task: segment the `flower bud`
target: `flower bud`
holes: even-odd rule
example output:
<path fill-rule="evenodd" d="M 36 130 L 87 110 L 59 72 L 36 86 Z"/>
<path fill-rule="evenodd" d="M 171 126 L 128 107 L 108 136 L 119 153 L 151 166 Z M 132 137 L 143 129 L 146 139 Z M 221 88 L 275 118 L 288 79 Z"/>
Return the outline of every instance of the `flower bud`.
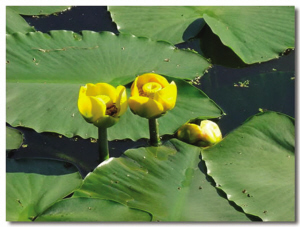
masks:
<path fill-rule="evenodd" d="M 222 135 L 220 130 L 218 126 L 215 122 L 208 120 L 205 120 L 201 121 L 200 126 L 195 124 L 188 123 L 184 125 L 180 128 L 179 129 L 177 133 L 177 138 L 185 142 L 196 145 L 205 147 L 213 145 L 221 141 L 222 139 Z"/>

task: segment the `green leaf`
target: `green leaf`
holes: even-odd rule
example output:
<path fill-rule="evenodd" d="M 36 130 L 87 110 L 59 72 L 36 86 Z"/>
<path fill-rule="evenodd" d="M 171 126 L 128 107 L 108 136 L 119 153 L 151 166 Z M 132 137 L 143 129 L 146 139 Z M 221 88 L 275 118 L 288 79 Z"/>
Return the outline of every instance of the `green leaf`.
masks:
<path fill-rule="evenodd" d="M 200 74 L 209 65 L 201 56 L 190 51 L 179 50 L 164 42 L 155 42 L 145 38 L 140 38 L 129 35 L 115 35 L 107 32 L 99 33 L 85 31 L 82 36 L 71 32 L 63 31 L 52 31 L 51 36 L 38 32 L 25 34 L 17 34 L 7 37 L 7 73 L 7 109 L 7 122 L 13 126 L 23 126 L 32 128 L 38 132 L 51 131 L 70 137 L 78 135 L 84 138 L 97 137 L 97 130 L 95 126 L 86 123 L 79 113 L 77 106 L 78 93 L 80 86 L 89 83 L 107 82 L 115 85 L 129 83 L 139 74 L 154 71 L 159 74 L 190 79 Z M 161 125 L 161 134 L 171 134 L 180 126 L 191 118 L 204 117 L 219 117 L 223 111 L 202 92 L 182 80 L 172 78 L 178 85 L 178 102 L 175 109 L 159 120 Z M 109 129 L 109 140 L 129 138 L 136 140 L 143 137 L 148 137 L 148 128 L 143 126 L 147 124 L 146 120 L 134 115 L 128 110 L 118 124 Z"/>
<path fill-rule="evenodd" d="M 121 204 L 108 200 L 104 200 L 92 198 L 69 198 L 56 203 L 37 218 L 36 221 L 57 222 L 57 221 L 80 222 L 94 222 L 98 221 L 105 222 L 122 222 L 126 221 L 130 222 L 143 221 L 151 221 L 151 215 L 145 212 L 139 210 L 133 209 Z"/>
<path fill-rule="evenodd" d="M 219 36 L 223 44 L 231 48 L 245 63 L 249 64 L 266 61 L 277 57 L 288 48 L 294 48 L 295 44 L 295 8 L 288 6 L 191 6 L 185 7 L 181 6 L 177 7 L 171 6 L 150 7 L 132 6 L 128 7 L 120 6 L 111 6 L 109 10 L 120 31 L 140 36 L 146 36 L 155 40 L 166 40 L 174 44 L 186 41 L 185 34 L 189 32 L 188 38 L 195 36 L 202 28 L 205 21 L 215 34 Z M 211 45 L 210 42 L 205 45 Z"/>
<path fill-rule="evenodd" d="M 258 216 L 264 221 L 295 221 L 295 134 L 294 119 L 282 114 L 274 112 L 265 112 L 254 116 L 237 129 L 232 132 L 219 143 L 211 148 L 204 150 L 202 154 L 207 167 L 208 173 L 226 194 L 229 200 L 233 201 L 238 205 L 243 208 L 244 212 L 250 214 Z"/>
<path fill-rule="evenodd" d="M 133 34 L 137 36 L 143 36 L 148 37 L 154 40 L 165 40 L 174 44 L 185 41 L 197 35 L 205 23 L 202 18 L 199 21 L 200 14 L 195 7 L 183 6 L 184 7 L 172 6 L 132 6 L 109 6 L 108 9 L 114 22 L 116 23 L 120 32 Z M 194 22 L 194 25 L 190 25 Z"/>
<path fill-rule="evenodd" d="M 7 9 L 10 9 L 14 11 L 19 14 L 24 15 L 48 15 L 64 11 L 68 10 L 72 7 L 68 6 L 7 6 Z"/>
<path fill-rule="evenodd" d="M 29 24 L 17 13 L 9 7 L 6 7 L 6 33 L 8 34 L 12 34 L 16 32 L 20 32 L 25 33 L 30 32 L 34 32 L 35 30 L 33 27 L 29 26 Z"/>
<path fill-rule="evenodd" d="M 239 212 L 224 199 L 218 193 L 208 180 L 203 172 L 205 167 L 200 159 L 200 149 L 177 140 L 173 139 L 165 145 L 158 147 L 150 147 L 127 150 L 124 155 L 118 158 L 111 158 L 101 164 L 91 173 L 85 178 L 82 187 L 74 192 L 74 197 L 87 197 L 105 199 L 115 201 L 131 207 L 151 213 L 153 217 L 152 221 L 250 221 L 243 213 Z"/>
<path fill-rule="evenodd" d="M 240 68 L 247 67 L 248 65 L 242 61 L 242 60 L 232 49 L 227 46 L 226 46 L 221 42 L 220 37 L 213 33 L 210 27 L 209 26 L 205 26 L 201 31 L 201 35 L 199 35 L 199 38 L 193 40 L 193 43 L 196 43 L 196 45 L 193 45 L 199 49 L 194 48 L 198 51 L 200 50 L 202 54 L 200 54 L 210 60 L 210 62 L 214 65 L 220 65 L 224 66 L 228 68 Z M 214 44 L 212 45 L 208 45 L 212 43 Z"/>
<path fill-rule="evenodd" d="M 29 221 L 34 220 L 36 216 L 42 213 L 54 203 L 68 195 L 81 185 L 82 181 L 81 177 L 77 170 L 72 166 L 67 169 L 62 162 L 46 160 L 25 160 L 27 159 L 19 160 L 7 159 L 6 164 L 6 221 Z"/>
<path fill-rule="evenodd" d="M 23 134 L 19 130 L 9 127 L 6 126 L 6 151 L 8 151 L 12 150 L 17 149 L 22 145 L 23 141 Z"/>
<path fill-rule="evenodd" d="M 109 32 L 103 32 L 99 33 L 88 31 L 83 31 L 83 36 L 69 31 L 51 31 L 50 35 L 39 32 L 24 34 L 15 34 L 11 36 L 7 36 L 7 59 L 10 63 L 7 66 L 7 77 L 10 81 L 44 83 L 64 83 L 80 84 L 88 82 L 96 83 L 100 81 L 107 82 L 113 81 L 116 85 L 121 82 L 125 84 L 131 81 L 139 74 L 153 71 L 157 73 L 185 79 L 192 79 L 197 76 L 201 76 L 210 64 L 201 56 L 190 51 L 184 50 L 180 50 L 165 42 L 156 42 L 146 38 L 141 38 L 130 35 L 121 34 L 117 36 Z"/>
<path fill-rule="evenodd" d="M 288 6 L 253 6 L 249 7 L 231 6 L 223 7 L 210 7 L 204 10 L 203 17 L 214 33 L 218 35 L 223 43 L 225 45 L 231 48 L 245 63 L 249 64 L 266 61 L 279 57 L 277 56 L 289 48 L 294 48 L 295 44 L 295 8 Z"/>

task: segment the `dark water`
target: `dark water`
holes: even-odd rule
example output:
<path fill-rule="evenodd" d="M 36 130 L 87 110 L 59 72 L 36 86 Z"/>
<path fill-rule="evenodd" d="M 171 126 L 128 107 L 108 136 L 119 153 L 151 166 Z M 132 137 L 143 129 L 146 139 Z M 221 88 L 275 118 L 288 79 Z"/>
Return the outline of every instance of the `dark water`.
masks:
<path fill-rule="evenodd" d="M 259 112 L 259 109 L 277 111 L 295 117 L 295 51 L 291 51 L 283 54 L 280 58 L 259 64 L 248 65 L 242 64 L 235 54 L 225 47 L 221 47 L 223 55 L 214 55 L 214 50 L 206 50 L 206 54 L 215 64 L 201 79 L 199 85 L 194 85 L 201 89 L 225 111 L 226 115 L 219 120 L 219 125 L 224 136 L 243 123 L 246 119 Z M 31 157 L 61 159 L 74 163 L 80 170 L 83 176 L 95 168 L 97 164 L 97 144 L 89 139 L 85 140 L 80 138 L 66 138 L 53 133 L 37 133 L 33 130 L 24 128 L 17 128 L 24 133 L 25 139 L 24 144 L 29 145 L 25 148 L 21 148 L 9 155 L 15 158 Z M 110 31 L 119 34 L 116 24 L 112 22 L 110 15 L 105 6 L 82 6 L 80 7 L 74 7 L 70 10 L 57 15 L 36 18 L 30 17 L 24 17 L 28 23 L 38 31 L 45 32 L 52 30 L 70 30 L 75 32 L 79 32 L 83 30 L 102 31 Z M 135 142 L 129 140 L 123 141 L 113 141 L 109 142 L 110 152 L 110 156 L 114 157 L 118 157 L 126 150 L 130 148 L 147 144 L 145 138 Z M 177 45 L 180 48 L 191 48 L 200 51 L 199 40 L 194 38 L 194 40 Z M 208 32 L 204 34 L 199 33 L 197 37 L 201 40 L 201 44 L 205 43 L 205 39 L 216 39 L 215 44 L 219 40 Z M 246 81 L 249 81 L 246 87 L 233 86 Z M 222 59 L 226 59 L 226 66 L 219 65 Z"/>

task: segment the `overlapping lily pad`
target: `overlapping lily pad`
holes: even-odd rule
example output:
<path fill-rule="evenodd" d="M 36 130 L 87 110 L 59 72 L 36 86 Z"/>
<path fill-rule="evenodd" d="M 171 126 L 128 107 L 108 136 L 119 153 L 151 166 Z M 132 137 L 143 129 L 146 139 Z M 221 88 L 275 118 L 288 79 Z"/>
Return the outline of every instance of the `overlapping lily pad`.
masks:
<path fill-rule="evenodd" d="M 152 221 L 250 221 L 247 217 L 229 204 L 227 200 L 220 196 L 216 190 L 212 185 L 213 183 L 207 180 L 205 173 L 205 167 L 199 157 L 200 153 L 200 149 L 174 139 L 163 146 L 159 147 L 150 147 L 127 150 L 121 158 L 112 158 L 102 163 L 91 173 L 86 177 L 82 186 L 79 190 L 75 191 L 74 197 L 78 198 L 85 197 L 112 200 L 133 208 L 143 210 L 150 213 L 153 217 Z"/>
<path fill-rule="evenodd" d="M 6 151 L 11 151 L 9 150 L 17 149 L 22 145 L 23 139 L 23 134 L 19 130 L 9 127 L 6 126 Z"/>
<path fill-rule="evenodd" d="M 33 32 L 36 30 L 28 24 L 19 14 L 9 7 L 7 7 L 6 10 L 6 33 L 8 34 L 12 34 L 16 32 L 21 32 L 25 33 L 29 32 Z"/>
<path fill-rule="evenodd" d="M 38 215 L 42 213 L 53 204 L 69 194 L 81 185 L 82 179 L 77 170 L 73 166 L 66 168 L 62 162 L 46 160 L 20 160 L 6 159 L 6 221 L 33 221 Z"/>
<path fill-rule="evenodd" d="M 119 6 L 110 6 L 109 10 L 120 31 L 129 33 L 140 36 L 146 36 L 158 40 L 166 40 L 175 44 L 186 40 L 185 37 L 189 38 L 196 35 L 202 28 L 204 23 L 207 23 L 214 33 L 219 36 L 223 44 L 231 48 L 244 62 L 248 64 L 265 61 L 278 57 L 279 54 L 287 49 L 295 47 L 295 8 L 287 6 L 203 6 L 181 6 L 177 7 L 171 6 L 155 6 L 151 7 L 139 6 L 131 6 L 127 7 Z"/>
<path fill-rule="evenodd" d="M 71 8 L 70 6 L 7 6 L 6 9 L 8 10 L 12 10 L 19 14 L 24 15 L 36 15 L 34 16 L 41 15 L 49 15 L 55 13 L 61 12 L 67 10 Z"/>
<path fill-rule="evenodd" d="M 233 201 L 243 209 L 246 213 L 258 216 L 265 221 L 295 221 L 295 134 L 294 119 L 282 114 L 274 112 L 266 112 L 257 115 L 248 120 L 240 127 L 228 135 L 222 142 L 211 148 L 204 150 L 202 154 L 208 170 L 208 174 L 211 175 L 219 187 L 226 193 L 229 200 Z"/>
<path fill-rule="evenodd" d="M 8 34 L 12 34 L 18 32 L 26 33 L 29 32 L 33 32 L 35 31 L 34 27 L 30 26 L 24 19 L 21 15 L 48 15 L 59 12 L 64 11 L 69 9 L 71 7 L 65 6 L 7 6 L 6 9 L 6 33 Z"/>
<path fill-rule="evenodd" d="M 148 213 L 140 210 L 129 208 L 129 207 L 113 201 L 93 198 L 69 198 L 56 203 L 42 214 L 35 220 L 38 222 L 53 222 L 57 221 L 80 222 L 131 222 L 139 222 L 143 221 L 146 222 L 151 221 L 151 215 Z"/>
<path fill-rule="evenodd" d="M 131 81 L 139 74 L 153 71 L 160 74 L 174 77 L 178 86 L 178 104 L 168 119 L 165 115 L 160 123 L 164 125 L 161 129 L 161 134 L 171 134 L 182 124 L 192 118 L 203 117 L 219 117 L 223 111 L 202 92 L 185 82 L 176 78 L 184 78 L 191 79 L 202 74 L 209 65 L 201 56 L 190 51 L 179 50 L 166 42 L 156 42 L 146 38 L 140 38 L 129 35 L 116 35 L 106 32 L 100 33 L 84 31 L 82 36 L 73 32 L 61 31 L 53 31 L 49 35 L 38 32 L 25 34 L 18 33 L 7 37 L 7 122 L 13 126 L 23 126 L 32 128 L 38 132 L 48 131 L 55 132 L 71 137 L 77 135 L 84 138 L 97 137 L 97 131 L 94 126 L 86 123 L 80 115 L 77 108 L 77 103 L 79 87 L 87 83 L 107 82 L 114 85 L 125 84 Z M 134 115 L 128 110 L 117 125 L 109 129 L 109 140 L 129 138 L 135 140 L 148 136 L 147 128 L 142 126 L 148 122 Z M 173 123 L 167 123 L 170 119 Z"/>
<path fill-rule="evenodd" d="M 162 6 L 109 6 L 108 9 L 114 22 L 116 23 L 120 32 L 135 34 L 135 35 L 148 37 L 154 40 L 166 40 L 174 44 L 182 42 L 197 35 L 197 33 L 201 30 L 202 26 L 201 20 L 198 22 L 200 26 L 196 26 L 188 30 L 186 29 L 195 21 L 196 25 L 198 24 L 196 20 L 200 18 L 201 14 L 194 7 Z M 202 22 L 205 23 L 202 18 Z"/>

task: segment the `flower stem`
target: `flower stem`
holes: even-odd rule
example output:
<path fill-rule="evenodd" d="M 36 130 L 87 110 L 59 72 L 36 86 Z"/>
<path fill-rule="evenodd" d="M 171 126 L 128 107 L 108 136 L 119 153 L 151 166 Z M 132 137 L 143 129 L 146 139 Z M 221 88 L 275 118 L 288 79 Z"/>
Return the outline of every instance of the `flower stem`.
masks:
<path fill-rule="evenodd" d="M 100 163 L 108 159 L 109 157 L 108 141 L 107 138 L 107 128 L 103 127 L 98 127 L 98 145 L 99 159 L 99 163 Z"/>
<path fill-rule="evenodd" d="M 152 118 L 154 119 L 149 119 L 149 125 L 150 141 L 150 145 L 153 146 L 160 146 L 161 144 L 160 138 L 159 137 L 158 122 L 157 118 Z"/>

